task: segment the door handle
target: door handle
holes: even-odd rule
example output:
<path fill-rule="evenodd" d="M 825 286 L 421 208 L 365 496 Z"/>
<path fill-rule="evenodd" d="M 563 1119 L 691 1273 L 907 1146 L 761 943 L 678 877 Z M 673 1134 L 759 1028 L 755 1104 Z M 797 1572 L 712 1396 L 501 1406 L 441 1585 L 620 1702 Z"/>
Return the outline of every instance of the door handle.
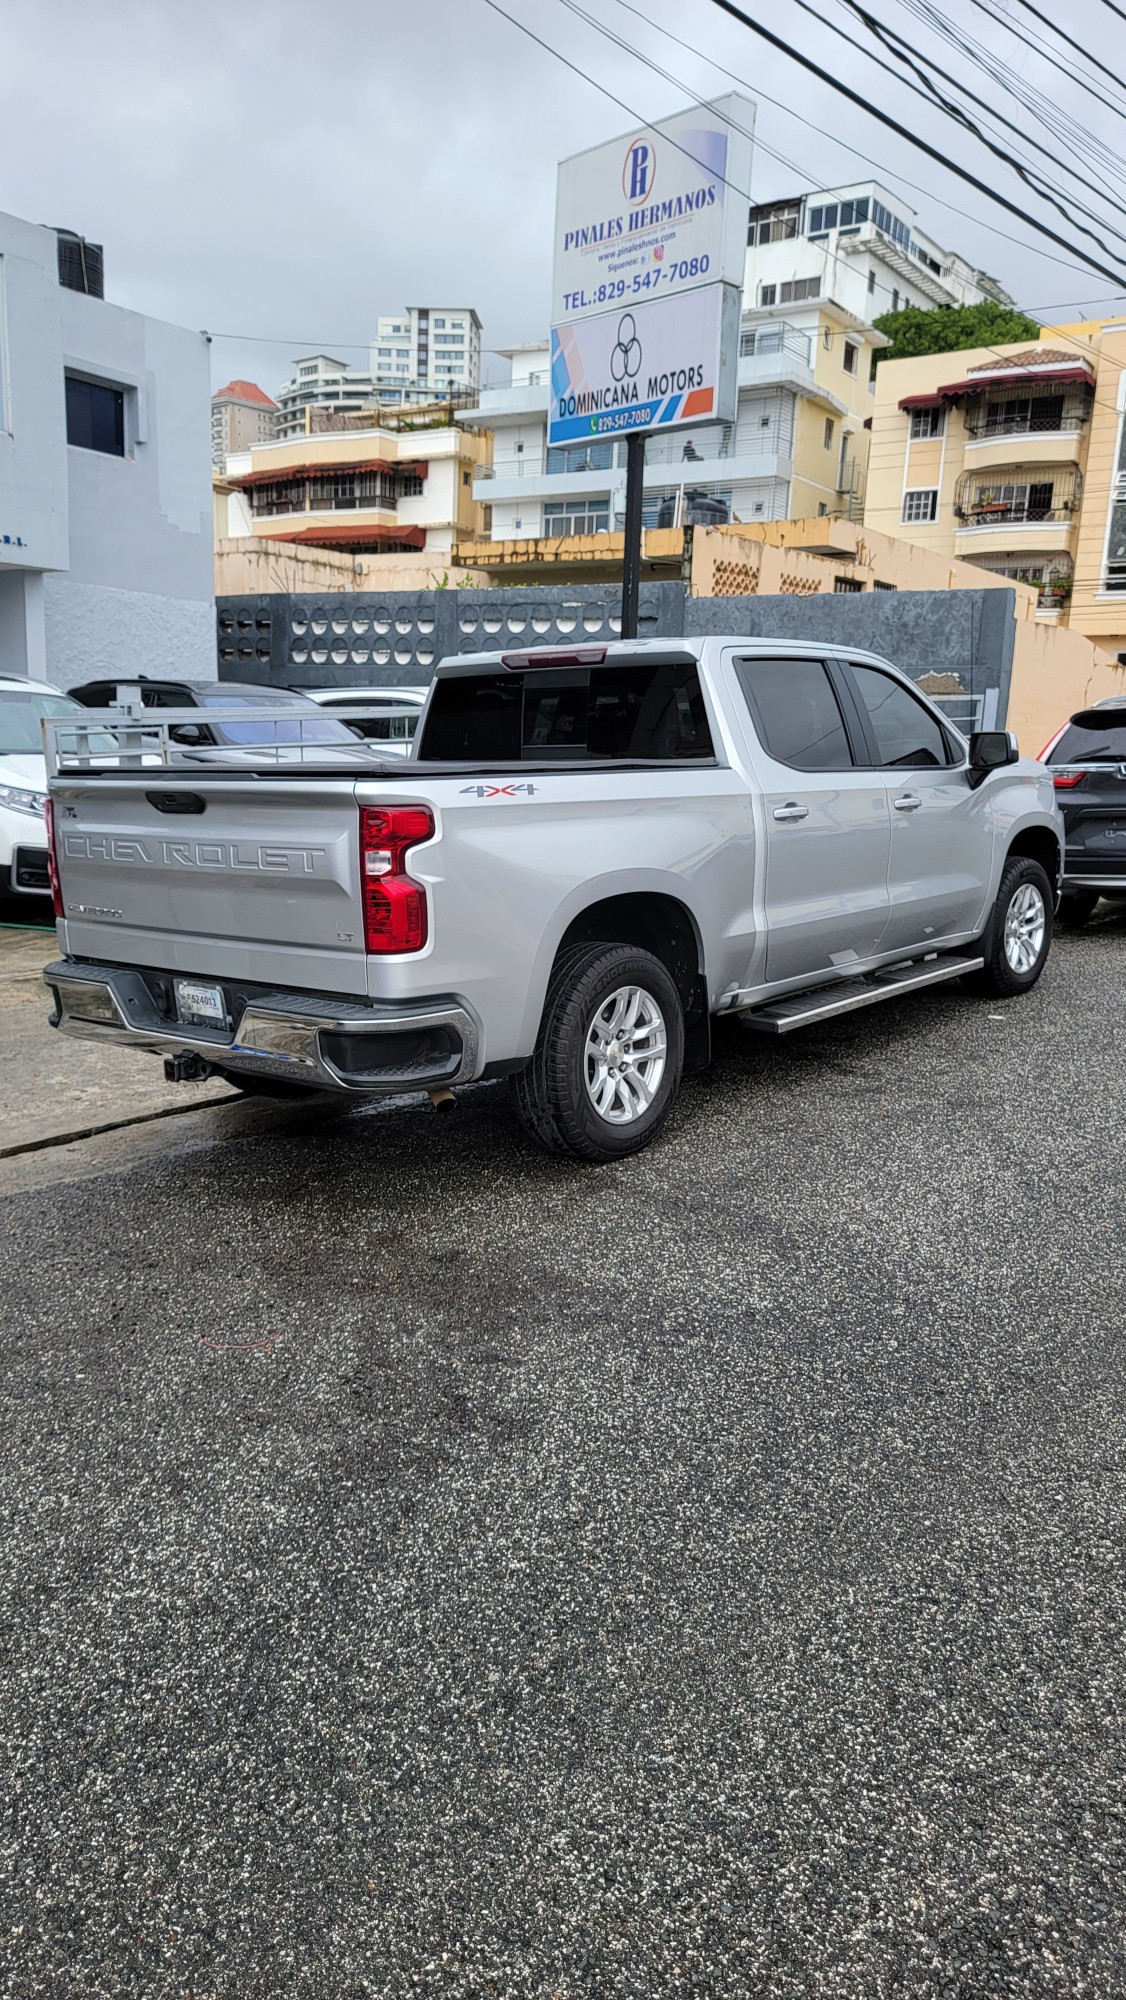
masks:
<path fill-rule="evenodd" d="M 902 812 L 911 812 L 918 809 L 922 802 L 919 795 L 907 793 L 893 800 L 894 810 Z"/>
<path fill-rule="evenodd" d="M 795 802 L 791 802 L 773 809 L 773 817 L 776 821 L 785 822 L 794 822 L 802 820 L 808 816 L 808 808 Z"/>

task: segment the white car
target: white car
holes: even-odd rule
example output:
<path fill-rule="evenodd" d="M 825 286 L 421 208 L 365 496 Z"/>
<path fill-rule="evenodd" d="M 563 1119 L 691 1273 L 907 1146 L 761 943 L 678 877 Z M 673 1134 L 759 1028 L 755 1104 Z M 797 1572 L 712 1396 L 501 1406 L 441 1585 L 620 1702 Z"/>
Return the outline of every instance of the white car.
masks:
<path fill-rule="evenodd" d="M 377 743 L 388 752 L 405 756 L 409 754 L 418 722 L 430 691 L 428 686 L 376 686 L 346 687 L 339 686 L 316 689 L 301 689 L 302 693 L 322 707 L 349 711 L 348 727 L 366 740 Z M 362 710 L 363 714 L 351 714 L 353 710 Z"/>
<path fill-rule="evenodd" d="M 47 776 L 40 725 L 41 717 L 83 712 L 78 704 L 50 685 L 21 676 L 0 675 L 0 894 L 14 893 L 44 896 L 50 893 L 46 834 L 42 817 L 47 790 Z"/>

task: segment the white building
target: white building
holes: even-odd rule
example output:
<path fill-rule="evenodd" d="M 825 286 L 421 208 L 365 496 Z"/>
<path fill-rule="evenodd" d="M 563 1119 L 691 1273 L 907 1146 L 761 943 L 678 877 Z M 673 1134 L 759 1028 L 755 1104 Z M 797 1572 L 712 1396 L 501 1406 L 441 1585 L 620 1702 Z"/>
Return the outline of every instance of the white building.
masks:
<path fill-rule="evenodd" d="M 64 686 L 122 671 L 213 677 L 216 671 L 208 420 L 210 390 L 208 338 L 107 303 L 100 294 L 101 270 L 73 256 L 74 237 L 0 213 L 0 672 L 22 673 Z"/>
<path fill-rule="evenodd" d="M 873 182 L 750 209 L 744 277 L 736 420 L 731 424 L 709 423 L 651 438 L 646 447 L 643 518 L 647 528 L 730 519 L 745 521 L 834 514 L 861 517 L 871 409 L 871 349 L 887 343 L 870 323 L 899 307 L 972 304 L 987 298 L 1010 303 L 995 282 L 919 232 L 913 212 Z M 549 348 L 546 342 L 502 351 L 511 364 L 510 386 L 486 389 L 465 419 L 494 431 L 493 464 L 478 477 L 475 494 L 490 508 L 493 541 L 608 532 L 624 524 L 626 447 L 622 440 L 547 447 Z"/>
<path fill-rule="evenodd" d="M 832 299 L 865 322 L 902 308 L 973 305 L 987 299 L 1008 305 L 1014 303 L 996 281 L 920 231 L 914 210 L 872 181 L 757 206 L 750 210 L 744 284 L 745 310 L 785 308 L 811 299 Z"/>
<path fill-rule="evenodd" d="M 435 396 L 477 395 L 480 387 L 481 353 L 481 323 L 473 308 L 411 307 L 397 317 L 381 318 L 377 323 L 377 334 L 371 349 L 371 373 L 374 380 L 391 386 L 413 384 Z"/>
<path fill-rule="evenodd" d="M 378 403 L 390 405 L 428 402 L 437 398 L 468 401 L 479 393 L 481 366 L 481 322 L 472 308 L 412 307 L 396 316 L 379 317 L 368 371 L 357 370 L 327 353 L 296 358 L 293 377 L 278 391 L 279 418 L 276 434 L 283 439 L 302 435 L 307 429 L 307 410 L 312 406 L 333 411 L 360 410 Z"/>

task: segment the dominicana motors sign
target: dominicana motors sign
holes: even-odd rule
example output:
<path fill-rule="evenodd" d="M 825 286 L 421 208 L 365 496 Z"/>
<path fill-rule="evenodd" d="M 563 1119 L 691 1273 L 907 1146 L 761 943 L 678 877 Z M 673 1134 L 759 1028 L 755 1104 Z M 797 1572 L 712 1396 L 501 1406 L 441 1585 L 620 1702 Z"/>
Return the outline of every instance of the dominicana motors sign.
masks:
<path fill-rule="evenodd" d="M 741 298 L 733 286 L 711 285 L 661 301 L 655 300 L 565 323 L 552 328 L 549 442 L 555 444 L 717 419 L 731 413 L 737 393 L 736 375 Z"/>
<path fill-rule="evenodd" d="M 555 444 L 578 438 L 734 416 L 739 314 L 745 256 L 754 104 L 732 93 L 564 161 L 559 166 L 555 231 L 549 441 Z"/>

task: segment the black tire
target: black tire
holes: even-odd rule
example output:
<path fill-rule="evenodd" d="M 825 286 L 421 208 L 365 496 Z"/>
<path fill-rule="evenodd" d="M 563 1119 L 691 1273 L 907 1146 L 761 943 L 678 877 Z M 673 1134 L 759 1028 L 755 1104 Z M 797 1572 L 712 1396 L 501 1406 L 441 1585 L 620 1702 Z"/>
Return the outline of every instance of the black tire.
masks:
<path fill-rule="evenodd" d="M 603 1165 L 637 1152 L 650 1143 L 667 1119 L 679 1088 L 684 1062 L 684 1023 L 682 1003 L 673 980 L 662 962 L 645 950 L 624 945 L 586 944 L 562 954 L 552 972 L 534 1055 L 526 1067 L 513 1078 L 515 1104 L 523 1125 L 544 1149 Z M 620 987 L 636 987 L 664 1018 L 665 1063 L 649 1106 L 622 1122 L 601 1114 L 588 1090 L 588 1039 L 598 1014 Z M 627 1057 L 619 1085 L 616 1072 L 606 1071 L 618 1095 L 610 1108 L 621 1113 L 621 1099 L 636 1098 L 636 1064 Z"/>
<path fill-rule="evenodd" d="M 1014 856 L 1006 863 L 989 927 L 981 943 L 986 961 L 983 970 L 972 977 L 975 989 L 992 997 L 1013 997 L 1029 990 L 1039 978 L 1049 953 L 1053 926 L 1054 890 L 1040 864 L 1028 857 Z M 1043 934 L 1034 962 L 1022 971 L 1012 963 L 1006 949 L 1006 922 L 1013 904 L 1023 890 L 1030 887 L 1038 893 L 1043 907 Z"/>
<path fill-rule="evenodd" d="M 1080 928 L 1088 922 L 1099 900 L 1098 892 L 1065 888 L 1062 894 L 1057 918 L 1059 922 L 1070 928 Z"/>

